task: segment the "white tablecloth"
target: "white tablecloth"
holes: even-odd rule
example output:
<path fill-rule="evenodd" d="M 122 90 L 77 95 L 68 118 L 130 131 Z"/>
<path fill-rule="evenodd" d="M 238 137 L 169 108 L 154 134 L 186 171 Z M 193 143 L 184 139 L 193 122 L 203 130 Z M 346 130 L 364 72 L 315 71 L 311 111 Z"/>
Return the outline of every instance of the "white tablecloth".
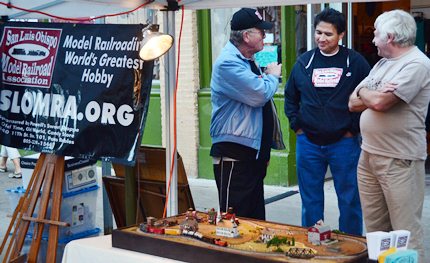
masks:
<path fill-rule="evenodd" d="M 146 254 L 112 247 L 111 235 L 104 236 L 101 236 L 76 240 L 72 241 L 66 245 L 61 263 L 125 263 L 146 262 L 154 263 L 163 262 L 161 263 L 170 262 L 183 262 Z"/>

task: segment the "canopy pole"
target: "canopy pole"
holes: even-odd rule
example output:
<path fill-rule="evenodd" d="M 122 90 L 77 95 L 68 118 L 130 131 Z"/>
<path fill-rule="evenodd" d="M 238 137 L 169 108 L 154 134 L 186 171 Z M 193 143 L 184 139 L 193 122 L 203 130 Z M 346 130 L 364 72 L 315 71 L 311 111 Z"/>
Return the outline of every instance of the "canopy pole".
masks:
<path fill-rule="evenodd" d="M 312 4 L 307 4 L 306 15 L 307 13 L 307 38 L 306 36 L 307 42 L 307 51 L 311 50 L 313 47 L 313 23 L 312 25 L 313 18 L 313 11 Z"/>
<path fill-rule="evenodd" d="M 347 6 L 347 47 L 351 49 L 352 49 L 353 45 L 353 27 L 352 22 L 353 24 L 352 4 L 351 1 L 348 1 Z"/>
<path fill-rule="evenodd" d="M 165 78 L 165 115 L 166 161 L 166 193 L 169 191 L 169 193 L 167 202 L 166 217 L 173 216 L 178 214 L 178 200 L 177 187 L 178 183 L 177 178 L 177 155 L 173 153 L 175 149 L 174 138 L 176 132 L 174 124 L 174 114 L 173 110 L 175 89 L 176 79 L 175 81 L 176 69 L 176 61 L 175 57 L 176 51 L 175 43 L 164 57 L 166 71 Z M 164 32 L 175 37 L 175 11 L 167 11 L 163 13 L 163 22 Z M 169 185 L 171 165 L 173 160 L 174 164 L 172 178 L 170 184 L 170 192 L 168 189 Z"/>

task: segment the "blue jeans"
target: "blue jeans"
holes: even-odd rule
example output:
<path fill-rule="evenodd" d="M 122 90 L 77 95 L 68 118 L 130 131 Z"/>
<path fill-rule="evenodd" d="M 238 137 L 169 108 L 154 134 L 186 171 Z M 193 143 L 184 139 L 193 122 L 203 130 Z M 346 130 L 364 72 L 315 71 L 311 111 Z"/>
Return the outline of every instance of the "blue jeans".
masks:
<path fill-rule="evenodd" d="M 340 213 L 339 222 L 339 230 L 351 234 L 362 235 L 363 226 L 362 221 L 362 214 L 357 183 L 357 166 L 360 153 L 360 147 L 358 137 L 344 137 L 339 141 L 330 145 L 322 146 L 316 145 L 309 141 L 305 134 L 297 135 L 296 149 L 297 165 L 297 170 L 300 193 L 302 201 L 302 226 L 308 227 L 313 225 L 319 220 L 324 218 L 324 181 L 328 165 L 330 168 L 338 200 L 338 205 Z"/>

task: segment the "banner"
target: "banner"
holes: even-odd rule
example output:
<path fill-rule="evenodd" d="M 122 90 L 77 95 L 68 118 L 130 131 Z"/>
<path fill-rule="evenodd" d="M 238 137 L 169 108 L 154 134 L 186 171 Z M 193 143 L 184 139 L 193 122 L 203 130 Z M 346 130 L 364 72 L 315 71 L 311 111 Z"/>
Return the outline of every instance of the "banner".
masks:
<path fill-rule="evenodd" d="M 143 62 L 138 56 L 141 45 L 143 25 L 68 24 L 52 23 L 6 23 L 0 26 L 1 40 L 0 44 L 2 72 L 2 81 L 0 89 L 0 144 L 40 152 L 81 158 L 113 160 L 124 163 L 133 163 L 145 122 L 152 80 L 153 62 Z"/>

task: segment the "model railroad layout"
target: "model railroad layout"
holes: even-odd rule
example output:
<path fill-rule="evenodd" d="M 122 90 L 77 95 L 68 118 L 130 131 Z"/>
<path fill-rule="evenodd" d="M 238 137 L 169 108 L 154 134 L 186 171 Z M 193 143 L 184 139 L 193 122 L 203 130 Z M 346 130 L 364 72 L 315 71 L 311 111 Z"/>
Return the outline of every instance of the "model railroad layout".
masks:
<path fill-rule="evenodd" d="M 199 262 L 206 255 L 205 251 L 216 251 L 231 254 L 228 258 L 233 258 L 237 256 L 248 257 L 256 262 L 260 259 L 266 261 L 290 262 L 315 261 L 348 262 L 365 261 L 367 257 L 367 246 L 364 238 L 344 234 L 331 230 L 321 222 L 310 228 L 306 228 L 244 218 L 237 218 L 230 208 L 228 212 L 220 214 L 212 209 L 206 213 L 189 210 L 184 214 L 163 219 L 148 217 L 146 222 L 136 226 L 119 230 L 114 234 L 113 239 L 119 236 L 117 244 L 122 240 L 126 242 L 126 235 L 132 235 L 136 242 L 140 238 L 150 242 L 149 244 L 156 244 L 175 247 L 170 257 L 168 253 L 150 251 L 147 241 L 143 247 L 133 245 L 131 249 L 142 252 L 192 262 L 190 258 L 181 256 L 185 253 L 174 253 L 175 249 L 190 251 L 195 250 Z M 127 248 L 127 245 L 123 242 L 116 247 Z M 185 246 L 178 247 L 178 243 Z"/>

